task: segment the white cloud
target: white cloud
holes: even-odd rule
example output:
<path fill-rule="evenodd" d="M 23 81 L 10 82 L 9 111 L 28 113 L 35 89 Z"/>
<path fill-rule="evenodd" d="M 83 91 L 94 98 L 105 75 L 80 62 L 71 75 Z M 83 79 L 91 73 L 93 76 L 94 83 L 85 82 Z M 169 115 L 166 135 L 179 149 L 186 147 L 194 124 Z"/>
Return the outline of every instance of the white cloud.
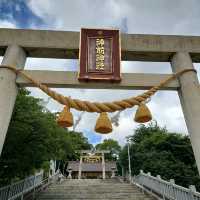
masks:
<path fill-rule="evenodd" d="M 72 1 L 66 0 L 51 1 L 47 0 L 39 1 L 41 0 L 30 0 L 29 5 L 33 12 L 44 19 L 45 21 L 49 23 L 49 28 L 67 30 L 78 30 L 82 27 L 99 27 L 118 26 L 121 22 L 122 18 L 126 17 L 127 19 L 129 32 L 134 33 L 144 33 L 167 34 L 199 34 L 200 28 L 198 25 L 200 2 L 197 0 L 189 0 L 191 1 L 183 0 L 156 0 L 152 1 L 144 0 L 88 0 L 84 1 L 80 0 L 76 0 Z"/>
<path fill-rule="evenodd" d="M 174 132 L 172 131 L 179 132 L 185 134 L 187 133 L 187 130 L 180 102 L 178 95 L 178 93 L 173 91 L 169 92 L 163 91 L 159 91 L 153 98 L 152 96 L 152 100 L 149 104 L 149 108 L 151 109 L 153 116 L 154 119 L 162 126 L 166 126 L 168 130 Z"/>
<path fill-rule="evenodd" d="M 78 69 L 78 60 L 72 59 L 57 59 L 39 58 L 28 58 L 26 61 L 25 68 L 27 69 L 38 70 L 42 69 L 43 70 L 62 71 L 77 71 Z"/>
<path fill-rule="evenodd" d="M 48 14 L 52 7 L 51 8 L 51 3 L 53 3 L 48 0 L 38 1 L 32 1 L 32 0 L 28 2 L 28 4 L 32 10 L 37 16 L 41 17 L 48 16 Z"/>
<path fill-rule="evenodd" d="M 13 23 L 9 21 L 5 20 L 0 20 L 0 28 L 16 28 L 16 25 Z"/>
<path fill-rule="evenodd" d="M 29 5 L 33 12 L 42 18 L 51 25 L 53 24 L 54 28 L 72 30 L 79 30 L 81 26 L 90 27 L 98 26 L 103 27 L 108 27 L 113 26 L 113 21 L 115 21 L 114 26 L 118 25 L 117 21 L 120 19 L 121 15 L 126 13 L 127 8 L 123 10 L 121 6 L 115 0 L 107 1 L 103 0 L 103 1 L 94 0 L 84 1 L 79 0 L 77 1 L 58 1 L 54 2 L 46 0 L 44 1 L 32 0 L 29 1 Z"/>

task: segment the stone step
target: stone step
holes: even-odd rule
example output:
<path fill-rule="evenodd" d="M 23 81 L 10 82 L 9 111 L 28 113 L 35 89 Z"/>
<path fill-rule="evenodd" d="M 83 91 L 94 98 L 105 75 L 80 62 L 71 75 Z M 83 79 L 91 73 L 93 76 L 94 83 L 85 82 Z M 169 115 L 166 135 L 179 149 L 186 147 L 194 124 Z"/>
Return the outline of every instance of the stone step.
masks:
<path fill-rule="evenodd" d="M 112 186 L 120 185 L 120 183 L 97 183 L 93 182 L 89 183 L 85 182 L 81 183 L 76 182 L 78 183 L 68 182 L 66 183 L 65 181 L 65 185 L 84 185 L 82 186 L 87 185 L 114 185 Z"/>
<path fill-rule="evenodd" d="M 126 199 L 139 199 L 143 200 L 145 197 L 145 195 L 141 193 L 117 193 L 115 194 L 111 193 L 93 194 L 75 194 L 51 194 L 47 193 L 49 194 L 41 194 L 39 199 Z"/>
<path fill-rule="evenodd" d="M 115 190 L 108 190 L 106 189 L 102 190 L 104 189 L 100 190 L 90 190 L 92 189 L 86 190 L 80 190 L 78 189 L 74 191 L 72 190 L 63 190 L 57 189 L 59 190 L 48 190 L 49 193 L 76 193 L 83 194 L 88 193 L 92 194 L 97 193 L 95 194 L 108 193 L 140 193 L 140 191 L 136 190 L 125 190 L 121 189 Z"/>
<path fill-rule="evenodd" d="M 122 183 L 119 182 L 115 183 L 117 182 L 114 183 L 110 182 L 77 182 L 62 180 L 64 181 L 60 183 L 64 183 L 63 182 L 67 185 L 72 184 L 76 185 L 75 184 L 83 185 L 85 184 L 92 185 L 94 184 L 99 185 L 117 185 Z M 130 185 L 127 183 L 123 183 L 125 185 Z"/>
<path fill-rule="evenodd" d="M 110 199 L 109 200 L 113 199 L 111 200 L 120 200 L 118 199 L 123 200 L 121 199 L 126 200 L 153 200 L 149 197 L 139 196 L 116 196 L 118 197 L 114 196 L 81 196 L 83 197 L 77 196 L 60 196 L 54 195 L 56 196 L 41 196 L 37 199 L 40 200 L 54 200 L 63 199 L 80 200 L 84 200 L 82 199 L 89 200 L 87 199 L 93 200 L 97 199 L 102 200 L 106 199 L 106 200 Z"/>
<path fill-rule="evenodd" d="M 122 183 L 116 180 L 102 180 L 98 179 L 98 180 L 94 179 L 88 180 L 87 179 L 81 180 L 75 179 L 77 180 L 66 180 L 61 183 L 54 184 L 52 185 L 44 191 L 40 193 L 37 199 L 40 200 L 63 200 L 67 199 L 72 200 L 84 200 L 82 199 L 91 200 L 117 200 L 121 199 L 126 200 L 152 200 L 152 198 L 141 192 L 136 186 L 128 184 L 129 183 Z"/>
<path fill-rule="evenodd" d="M 119 188 L 118 189 L 110 190 L 106 188 L 98 190 L 99 189 L 91 189 L 85 190 L 81 189 L 83 190 L 78 189 L 74 191 L 74 190 L 67 189 L 65 190 L 61 189 L 57 188 L 59 189 L 48 189 L 49 194 L 50 192 L 52 193 L 56 192 L 59 193 L 57 192 L 64 193 L 69 192 L 74 193 L 72 192 L 79 193 L 99 193 L 101 194 L 102 192 L 107 193 L 111 193 L 109 192 L 116 193 L 134 193 L 141 192 L 136 189 L 127 189 L 127 190 Z"/>
<path fill-rule="evenodd" d="M 98 188 L 100 187 L 94 188 L 86 188 L 88 187 L 81 188 L 77 187 L 75 188 L 68 187 L 64 188 L 49 188 L 48 191 L 51 192 L 49 191 L 53 192 L 57 191 L 61 192 L 64 191 L 62 192 L 71 191 L 78 191 L 82 192 L 86 191 L 91 192 L 111 192 L 109 191 L 114 192 L 135 192 L 140 191 L 136 188 L 119 188 L 121 187 L 115 188 Z"/>
<path fill-rule="evenodd" d="M 80 187 L 82 188 L 77 187 L 75 188 L 68 187 L 64 188 L 49 188 L 48 191 L 51 192 L 60 191 L 58 192 L 73 191 L 71 192 L 75 191 L 84 192 L 84 191 L 93 192 L 135 192 L 139 191 L 138 188 L 124 188 L 120 187 L 114 188 L 110 189 L 112 188 L 98 188 L 100 187 L 94 188 L 89 188 L 83 187 L 85 188 Z"/>
<path fill-rule="evenodd" d="M 83 183 L 92 184 L 96 184 L 94 183 L 99 184 L 105 184 L 108 183 L 106 184 L 113 183 L 111 184 L 115 184 L 119 183 L 115 181 L 117 180 L 112 180 L 108 181 L 99 179 L 97 180 L 90 179 L 88 182 L 86 179 L 81 180 L 75 179 L 71 179 L 73 180 L 65 180 L 66 184 L 67 183 L 73 184 L 71 183 L 78 184 L 76 183 L 81 184 L 85 184 Z"/>
<path fill-rule="evenodd" d="M 134 198 L 129 199 L 131 198 L 122 198 L 124 200 L 151 200 L 153 199 L 148 197 L 140 198 L 139 198 L 135 197 L 137 198 L 132 199 Z M 93 198 L 90 200 L 117 200 L 122 199 L 120 198 L 104 198 L 106 199 L 100 198 Z M 71 198 L 59 198 L 62 200 L 82 200 L 84 199 L 78 198 L 74 199 L 74 198 L 69 199 Z M 39 199 L 37 200 L 58 200 L 58 198 L 46 199 L 37 198 Z"/>
<path fill-rule="evenodd" d="M 50 186 L 51 188 L 58 187 L 62 187 L 60 188 L 64 187 L 62 188 L 67 187 L 72 187 L 70 188 L 77 187 L 81 187 L 79 188 L 83 187 L 81 188 L 90 187 L 98 187 L 102 188 L 105 187 L 112 188 L 121 187 L 122 186 L 124 188 L 133 188 L 129 185 L 123 185 L 125 186 L 121 185 L 116 184 L 118 185 L 96 185 L 98 184 L 90 185 L 87 184 L 83 185 L 77 185 L 79 184 L 75 185 L 74 184 L 72 185 L 68 185 L 64 184 L 62 185 L 56 185 Z"/>
<path fill-rule="evenodd" d="M 126 185 L 120 184 L 122 185 L 118 184 L 120 185 L 68 185 L 62 184 L 64 185 L 53 185 L 49 187 L 52 188 L 58 188 L 56 187 L 63 188 L 73 188 L 71 189 L 79 187 L 80 188 L 85 188 L 89 187 L 98 188 L 107 188 L 105 187 L 110 188 L 120 188 L 118 187 L 125 188 L 137 188 L 130 185 Z"/>
<path fill-rule="evenodd" d="M 109 186 L 102 186 L 98 185 L 100 186 L 96 185 L 88 186 L 89 185 L 83 186 L 77 186 L 79 185 L 75 186 L 69 186 L 64 185 L 60 186 L 53 186 L 48 189 L 58 189 L 56 188 L 65 189 L 69 189 L 73 190 L 78 188 L 79 189 L 84 189 L 82 190 L 89 188 L 93 188 L 102 189 L 106 188 L 112 190 L 112 189 L 114 190 L 118 188 L 125 189 L 137 189 L 136 187 L 126 186 L 115 186 L 117 187 Z"/>

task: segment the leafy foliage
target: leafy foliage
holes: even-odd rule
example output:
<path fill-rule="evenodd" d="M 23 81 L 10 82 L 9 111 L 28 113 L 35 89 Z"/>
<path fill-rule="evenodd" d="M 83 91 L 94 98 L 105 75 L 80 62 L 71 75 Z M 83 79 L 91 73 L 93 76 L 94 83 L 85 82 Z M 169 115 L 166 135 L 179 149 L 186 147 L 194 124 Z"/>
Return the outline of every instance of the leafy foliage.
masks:
<path fill-rule="evenodd" d="M 58 127 L 55 121 L 55 115 L 44 109 L 41 105 L 41 100 L 30 96 L 28 91 L 24 89 L 20 89 L 16 101 L 12 117 L 8 130 L 2 154 L 0 160 L 0 185 L 4 185 L 16 180 L 23 178 L 31 174 L 36 170 L 42 168 L 48 169 L 50 159 L 62 161 L 61 163 L 65 163 L 67 161 L 78 157 L 76 150 L 89 149 L 92 147 L 88 142 L 87 138 L 84 137 L 82 133 L 71 132 L 66 129 Z"/>
<path fill-rule="evenodd" d="M 116 140 L 110 139 L 105 139 L 103 142 L 96 145 L 96 149 L 99 150 L 108 150 L 111 152 L 107 154 L 105 154 L 105 159 L 108 160 L 115 160 L 117 159 L 119 154 L 121 150 L 121 148 L 119 144 Z"/>
<path fill-rule="evenodd" d="M 200 189 L 200 181 L 190 141 L 188 136 L 183 135 L 175 133 L 170 133 L 164 128 L 159 127 L 156 123 L 152 123 L 148 126 L 142 125 L 135 130 L 135 134 L 129 137 L 131 141 L 130 148 L 132 174 L 138 174 L 140 169 L 142 169 L 147 172 L 151 172 L 154 176 L 158 174 L 163 178 L 168 180 L 173 178 L 177 184 L 188 187 L 190 185 L 196 185 L 197 188 Z M 128 171 L 128 169 L 127 144 L 123 149 L 120 155 L 120 161 L 126 171 Z"/>

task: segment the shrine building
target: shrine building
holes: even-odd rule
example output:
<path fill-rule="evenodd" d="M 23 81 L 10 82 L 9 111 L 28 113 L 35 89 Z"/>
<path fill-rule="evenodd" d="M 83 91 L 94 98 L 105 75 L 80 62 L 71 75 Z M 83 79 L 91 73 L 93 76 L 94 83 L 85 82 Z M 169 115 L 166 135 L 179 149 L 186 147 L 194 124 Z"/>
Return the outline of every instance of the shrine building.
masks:
<path fill-rule="evenodd" d="M 68 178 L 77 179 L 101 179 L 114 178 L 117 170 L 116 161 L 105 161 L 104 155 L 105 153 L 109 153 L 109 151 L 95 151 L 95 153 L 91 153 L 91 151 L 81 151 L 80 161 L 69 161 L 67 171 L 68 169 L 69 174 Z"/>

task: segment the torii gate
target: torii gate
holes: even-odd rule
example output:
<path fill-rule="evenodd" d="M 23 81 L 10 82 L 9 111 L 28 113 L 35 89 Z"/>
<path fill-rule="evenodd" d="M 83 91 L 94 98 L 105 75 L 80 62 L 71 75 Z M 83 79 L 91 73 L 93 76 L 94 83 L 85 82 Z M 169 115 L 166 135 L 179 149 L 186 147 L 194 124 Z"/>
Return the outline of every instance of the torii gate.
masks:
<path fill-rule="evenodd" d="M 95 150 L 94 152 L 90 150 L 81 150 L 80 153 L 81 153 L 80 158 L 79 168 L 78 179 L 81 179 L 82 166 L 83 158 L 84 158 L 83 154 L 87 154 L 92 153 L 97 154 L 101 154 L 101 156 L 100 156 L 102 160 L 101 159 L 102 165 L 102 178 L 104 179 L 106 178 L 105 165 L 105 159 L 104 154 L 109 153 L 111 152 L 107 150 Z"/>
<path fill-rule="evenodd" d="M 3 58 L 2 65 L 9 65 L 16 66 L 16 68 L 24 66 L 27 57 L 56 58 L 77 59 L 79 50 L 79 32 L 32 30 L 0 29 L 0 54 Z M 200 37 L 196 36 L 149 35 L 127 34 L 122 34 L 122 60 L 135 61 L 148 61 L 171 62 L 173 73 L 185 69 L 193 69 L 193 62 L 200 62 Z M 65 88 L 86 88 L 138 89 L 148 89 L 159 83 L 164 79 L 170 76 L 166 74 L 151 74 L 133 73 L 129 74 L 125 73 L 122 74 L 122 81 L 119 83 L 81 83 L 77 80 L 78 72 L 72 72 L 25 70 L 25 72 L 34 78 L 50 87 Z M 162 89 L 169 90 L 178 90 L 181 103 L 192 145 L 198 169 L 200 173 L 200 89 L 198 79 L 195 72 L 191 71 L 182 75 L 179 80 L 175 80 Z M 3 146 L 16 98 L 18 87 L 31 87 L 33 84 L 19 77 L 9 69 L 0 68 L 0 90 L 1 94 L 0 99 L 0 153 L 2 150 Z"/>

